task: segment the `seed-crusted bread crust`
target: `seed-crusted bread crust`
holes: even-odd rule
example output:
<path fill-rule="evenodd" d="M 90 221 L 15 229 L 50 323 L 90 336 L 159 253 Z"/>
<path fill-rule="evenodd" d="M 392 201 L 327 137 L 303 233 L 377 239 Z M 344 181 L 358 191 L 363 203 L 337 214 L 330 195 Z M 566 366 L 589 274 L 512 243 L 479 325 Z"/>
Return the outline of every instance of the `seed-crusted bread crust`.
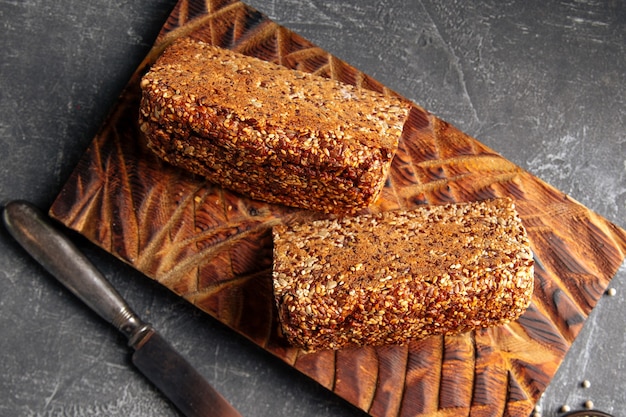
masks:
<path fill-rule="evenodd" d="M 383 186 L 411 105 L 407 101 L 302 72 L 190 39 L 184 38 L 171 45 L 141 80 L 142 98 L 140 112 L 140 125 L 152 150 L 166 161 L 201 175 L 213 182 L 260 200 L 335 213 L 349 213 L 369 205 L 377 198 Z"/>
<path fill-rule="evenodd" d="M 533 258 L 526 232 L 510 199 L 496 199 L 476 203 L 427 206 L 410 211 L 401 211 L 317 221 L 292 226 L 280 225 L 273 228 L 274 248 L 273 284 L 283 333 L 291 343 L 306 350 L 336 349 L 348 346 L 399 344 L 437 334 L 453 334 L 479 328 L 498 325 L 517 319 L 529 305 L 533 290 Z"/>

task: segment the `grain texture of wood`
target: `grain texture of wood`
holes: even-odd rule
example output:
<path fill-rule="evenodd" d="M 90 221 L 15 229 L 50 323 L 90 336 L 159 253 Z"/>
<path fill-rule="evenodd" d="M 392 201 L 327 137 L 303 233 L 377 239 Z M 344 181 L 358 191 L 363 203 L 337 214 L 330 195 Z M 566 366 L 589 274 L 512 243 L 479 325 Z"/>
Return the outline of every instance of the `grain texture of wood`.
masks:
<path fill-rule="evenodd" d="M 508 196 L 514 199 L 529 236 L 535 256 L 535 290 L 530 308 L 518 321 L 505 326 L 449 337 L 433 337 L 402 347 L 364 348 L 306 354 L 288 346 L 280 336 L 272 294 L 270 229 L 274 224 L 312 219 L 320 214 L 252 201 L 207 183 L 199 178 L 163 163 L 148 151 L 138 129 L 139 79 L 146 69 L 174 38 L 188 36 L 284 65 L 388 94 L 396 94 L 378 82 L 240 2 L 181 0 L 167 21 L 153 49 L 129 83 L 110 116 L 51 207 L 51 215 L 243 335 L 373 416 L 424 416 L 493 415 L 528 416 L 563 359 L 590 312 L 623 261 L 626 253 L 626 232 L 510 162 L 492 150 L 416 105 L 413 107 L 381 199 L 369 210 L 377 211 Z"/>

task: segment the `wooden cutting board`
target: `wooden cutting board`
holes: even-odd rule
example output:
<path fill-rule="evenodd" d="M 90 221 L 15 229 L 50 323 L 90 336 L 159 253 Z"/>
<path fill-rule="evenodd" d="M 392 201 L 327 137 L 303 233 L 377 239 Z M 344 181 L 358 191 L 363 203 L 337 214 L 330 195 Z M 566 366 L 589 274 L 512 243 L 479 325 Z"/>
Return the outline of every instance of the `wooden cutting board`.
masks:
<path fill-rule="evenodd" d="M 147 150 L 138 129 L 139 78 L 165 47 L 177 37 L 188 36 L 305 71 L 394 95 L 378 82 L 240 2 L 181 0 L 163 27 L 153 49 L 132 78 L 113 111 L 51 207 L 52 216 L 269 351 L 373 416 L 426 416 L 491 415 L 528 416 L 557 369 L 588 316 L 626 256 L 626 232 L 510 162 L 492 150 L 416 105 L 412 110 L 382 198 L 370 210 L 378 211 L 506 196 L 513 198 L 528 231 L 537 262 L 533 303 L 520 320 L 505 326 L 451 337 L 432 337 L 403 347 L 365 348 L 306 354 L 288 346 L 280 336 L 272 296 L 270 227 L 280 222 L 304 221 L 319 214 L 252 201 L 207 183 L 199 178 L 161 162 Z"/>

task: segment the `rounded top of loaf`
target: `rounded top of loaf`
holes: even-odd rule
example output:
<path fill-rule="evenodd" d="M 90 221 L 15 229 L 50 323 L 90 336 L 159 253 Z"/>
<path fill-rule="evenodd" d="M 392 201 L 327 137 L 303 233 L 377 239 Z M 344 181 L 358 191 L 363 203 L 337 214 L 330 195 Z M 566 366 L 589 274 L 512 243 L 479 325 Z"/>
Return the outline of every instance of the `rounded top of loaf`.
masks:
<path fill-rule="evenodd" d="M 240 120 L 253 120 L 256 126 L 269 128 L 289 126 L 296 141 L 299 134 L 311 141 L 322 135 L 326 139 L 335 139 L 339 142 L 352 140 L 369 145 L 394 150 L 406 119 L 410 103 L 403 99 L 360 88 L 334 80 L 292 69 L 188 38 L 182 38 L 173 43 L 161 56 L 142 81 L 142 88 L 169 95 L 183 105 L 195 107 L 200 113 L 203 106 L 226 108 Z"/>

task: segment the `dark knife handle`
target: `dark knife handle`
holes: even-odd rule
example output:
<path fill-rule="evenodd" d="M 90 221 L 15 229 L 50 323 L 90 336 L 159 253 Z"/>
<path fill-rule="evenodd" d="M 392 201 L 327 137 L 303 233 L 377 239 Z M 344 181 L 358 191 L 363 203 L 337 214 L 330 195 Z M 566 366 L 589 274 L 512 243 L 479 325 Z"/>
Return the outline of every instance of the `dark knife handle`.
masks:
<path fill-rule="evenodd" d="M 6 227 L 13 237 L 43 266 L 60 282 L 98 314 L 128 337 L 130 345 L 134 347 L 151 331 L 151 326 L 143 322 L 131 309 L 121 296 L 95 267 L 76 247 L 69 239 L 51 225 L 37 208 L 28 202 L 16 200 L 6 204 L 3 215 L 3 219 Z"/>
<path fill-rule="evenodd" d="M 121 296 L 95 267 L 66 236 L 53 227 L 43 214 L 30 203 L 18 200 L 8 203 L 4 208 L 3 219 L 7 229 L 13 236 L 31 255 L 66 287 L 103 318 L 112 324 L 128 337 L 130 346 L 134 349 L 133 362 L 186 416 L 193 417 L 241 417 L 239 413 L 179 354 L 148 324 L 143 322 L 131 309 Z"/>

